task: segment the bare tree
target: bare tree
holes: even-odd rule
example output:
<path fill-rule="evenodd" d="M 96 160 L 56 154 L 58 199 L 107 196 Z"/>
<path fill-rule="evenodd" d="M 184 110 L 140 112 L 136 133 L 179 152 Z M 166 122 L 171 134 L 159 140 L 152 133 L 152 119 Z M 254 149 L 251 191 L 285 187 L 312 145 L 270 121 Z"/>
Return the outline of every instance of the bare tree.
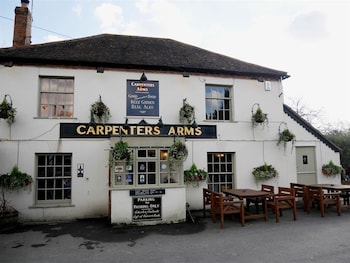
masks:
<path fill-rule="evenodd" d="M 323 127 L 326 127 L 324 120 L 324 114 L 322 109 L 312 109 L 307 106 L 303 103 L 301 98 L 290 98 L 289 100 L 291 104 L 292 105 L 289 105 L 295 112 L 305 120 L 316 128 L 323 131 Z"/>

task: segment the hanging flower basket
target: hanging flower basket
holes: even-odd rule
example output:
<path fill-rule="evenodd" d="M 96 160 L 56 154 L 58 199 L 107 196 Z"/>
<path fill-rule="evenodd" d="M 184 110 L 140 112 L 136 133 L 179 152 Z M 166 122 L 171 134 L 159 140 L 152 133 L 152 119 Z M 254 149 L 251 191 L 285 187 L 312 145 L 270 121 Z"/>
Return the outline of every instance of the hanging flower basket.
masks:
<path fill-rule="evenodd" d="M 115 144 L 112 148 L 111 146 L 111 153 L 112 161 L 115 160 L 126 160 L 127 164 L 129 164 L 132 158 L 132 154 L 130 150 L 127 142 L 120 141 L 116 143 Z"/>
<path fill-rule="evenodd" d="M 281 132 L 279 132 L 279 136 L 278 145 L 283 142 L 285 143 L 288 142 L 292 141 L 293 143 L 295 140 L 295 135 L 287 129 L 286 129 Z"/>
<path fill-rule="evenodd" d="M 0 186 L 2 190 L 2 197 L 0 211 L 0 215 L 8 215 L 13 213 L 16 214 L 17 212 L 16 210 L 8 205 L 8 201 L 5 196 L 5 189 L 12 191 L 15 190 L 23 189 L 31 185 L 31 184 L 33 180 L 31 176 L 25 173 L 21 172 L 17 166 L 14 166 L 11 171 L 10 173 L 0 175 Z"/>
<path fill-rule="evenodd" d="M 341 166 L 338 166 L 336 165 L 330 160 L 328 164 L 324 164 L 322 167 L 322 173 L 327 176 L 335 176 L 342 173 L 343 169 Z"/>
<path fill-rule="evenodd" d="M 186 145 L 180 141 L 178 140 L 176 141 L 175 141 L 173 145 L 171 145 L 168 152 L 168 156 L 169 168 L 173 167 L 175 164 L 176 163 L 182 164 L 186 159 L 188 155 L 188 151 Z"/>
<path fill-rule="evenodd" d="M 194 164 L 193 163 L 191 167 L 189 170 L 185 170 L 184 173 L 184 182 L 187 184 L 193 184 L 198 185 L 199 183 L 207 180 L 207 172 L 204 170 L 196 168 L 198 167 Z"/>
<path fill-rule="evenodd" d="M 12 100 L 10 96 L 6 94 L 1 104 L 0 105 L 0 118 L 5 119 L 6 119 L 9 126 L 10 126 L 15 122 L 16 108 L 14 108 L 12 104 Z M 10 102 L 6 99 L 9 98 L 10 100 Z"/>
<path fill-rule="evenodd" d="M 100 96 L 98 101 L 91 105 L 90 109 L 90 113 L 91 117 L 92 117 L 99 122 L 104 123 L 108 122 L 109 118 L 111 117 L 110 112 L 110 111 L 107 105 L 102 102 L 101 96 Z"/>
<path fill-rule="evenodd" d="M 252 115 L 252 122 L 253 126 L 262 125 L 268 124 L 268 119 L 267 114 L 263 113 L 263 112 L 259 105 L 257 109 Z"/>
<path fill-rule="evenodd" d="M 278 173 L 276 169 L 271 165 L 269 165 L 265 163 L 265 164 L 260 166 L 253 169 L 252 173 L 254 177 L 256 182 L 269 180 L 270 179 L 278 176 Z"/>
<path fill-rule="evenodd" d="M 186 99 L 187 98 L 183 99 L 183 106 L 180 108 L 179 115 L 180 122 L 185 124 L 189 124 L 193 123 L 193 122 L 195 118 L 195 114 L 194 107 L 187 103 Z"/>
<path fill-rule="evenodd" d="M 292 142 L 292 148 L 294 145 L 296 136 L 288 129 L 284 129 L 281 133 L 279 130 L 279 137 L 277 145 L 281 145 L 279 144 L 283 143 L 285 149 L 287 142 Z"/>

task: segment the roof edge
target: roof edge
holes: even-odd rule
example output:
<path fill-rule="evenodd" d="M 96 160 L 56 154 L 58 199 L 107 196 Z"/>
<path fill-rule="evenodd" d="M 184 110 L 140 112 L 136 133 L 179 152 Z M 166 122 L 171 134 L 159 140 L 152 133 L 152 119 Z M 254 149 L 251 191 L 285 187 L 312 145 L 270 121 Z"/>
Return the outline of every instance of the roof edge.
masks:
<path fill-rule="evenodd" d="M 335 152 L 340 152 L 341 150 L 341 148 L 340 148 L 331 141 L 325 137 L 322 133 L 305 120 L 287 105 L 285 104 L 283 104 L 283 109 L 285 113 L 299 124 L 309 132 L 315 136 L 326 145 Z"/>

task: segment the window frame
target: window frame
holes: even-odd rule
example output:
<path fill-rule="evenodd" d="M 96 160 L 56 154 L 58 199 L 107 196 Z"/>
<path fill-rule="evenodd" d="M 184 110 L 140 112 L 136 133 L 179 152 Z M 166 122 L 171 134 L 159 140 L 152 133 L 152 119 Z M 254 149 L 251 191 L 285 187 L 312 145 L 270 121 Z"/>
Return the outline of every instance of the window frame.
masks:
<path fill-rule="evenodd" d="M 73 160 L 72 153 L 36 153 L 36 162 L 35 166 L 36 170 L 35 185 L 35 201 L 36 205 L 70 205 L 72 201 L 72 183 L 73 177 L 72 172 L 73 166 L 72 162 Z M 59 156 L 62 160 L 61 164 L 58 160 Z M 53 158 L 53 162 L 49 161 L 48 158 Z M 47 197 L 52 193 L 52 199 Z M 40 158 L 44 158 L 44 163 L 41 163 L 42 159 Z M 41 195 L 44 195 L 44 198 L 42 199 Z M 57 176 L 60 172 L 62 175 Z M 58 197 L 61 193 L 61 198 Z M 66 158 L 70 158 L 67 161 Z"/>
<path fill-rule="evenodd" d="M 233 117 L 232 94 L 233 91 L 232 86 L 227 85 L 211 84 L 205 84 L 205 117 L 206 121 L 232 121 Z M 210 96 L 208 95 L 214 93 L 214 90 L 224 89 L 222 92 L 217 92 L 217 94 L 223 94 L 223 96 Z M 219 106 L 213 107 L 214 104 L 219 104 L 225 106 L 220 110 Z M 216 109 L 217 113 L 217 117 L 213 117 Z M 228 96 L 224 96 L 227 90 L 229 92 Z M 211 92 L 207 91 L 211 88 Z"/>
<path fill-rule="evenodd" d="M 235 184 L 234 161 L 234 152 L 207 152 L 207 160 L 208 182 L 208 189 L 215 190 L 213 191 L 221 192 L 223 187 L 231 189 L 234 189 Z M 232 180 L 228 180 L 228 178 L 231 179 Z"/>
<path fill-rule="evenodd" d="M 38 117 L 41 118 L 72 118 L 74 113 L 74 87 L 75 81 L 74 77 L 44 76 L 39 76 L 39 94 Z M 66 85 L 62 85 L 63 82 Z"/>
<path fill-rule="evenodd" d="M 160 147 L 154 146 L 144 147 L 131 147 L 132 151 L 132 161 L 128 164 L 126 160 L 114 160 L 111 170 L 111 188 L 142 188 L 165 187 L 172 187 L 180 185 L 183 185 L 182 165 L 180 166 L 172 167 L 172 171 L 169 170 L 167 158 L 169 147 Z M 147 183 L 149 177 L 145 178 L 146 183 L 139 183 L 139 175 L 143 174 L 139 169 L 139 164 L 146 163 L 146 168 L 148 163 L 152 163 L 155 162 L 155 183 Z M 155 150 L 155 154 L 153 157 L 146 154 L 146 156 L 138 156 L 138 151 L 145 151 L 147 152 Z M 145 176 L 154 173 L 145 168 Z M 128 174 L 132 176 L 132 183 L 127 183 L 131 181 L 126 179 Z"/>

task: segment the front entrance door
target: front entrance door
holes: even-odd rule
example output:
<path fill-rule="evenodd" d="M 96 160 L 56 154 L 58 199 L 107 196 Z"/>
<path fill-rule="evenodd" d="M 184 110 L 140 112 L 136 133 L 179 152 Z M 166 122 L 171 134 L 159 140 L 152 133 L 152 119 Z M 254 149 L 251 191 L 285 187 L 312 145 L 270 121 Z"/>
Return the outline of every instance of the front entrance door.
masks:
<path fill-rule="evenodd" d="M 317 182 L 316 164 L 315 153 L 315 147 L 296 147 L 296 155 L 297 161 L 296 159 L 297 169 L 297 183 L 304 184 L 316 184 Z"/>

